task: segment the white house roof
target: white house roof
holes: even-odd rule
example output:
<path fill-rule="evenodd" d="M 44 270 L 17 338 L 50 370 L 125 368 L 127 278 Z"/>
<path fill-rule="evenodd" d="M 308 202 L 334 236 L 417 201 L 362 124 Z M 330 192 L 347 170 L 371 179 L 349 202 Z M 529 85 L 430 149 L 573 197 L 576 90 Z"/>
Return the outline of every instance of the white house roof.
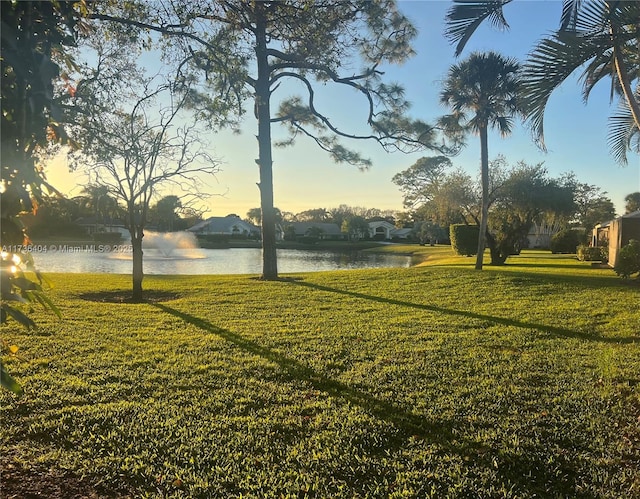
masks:
<path fill-rule="evenodd" d="M 391 230 L 395 229 L 395 225 L 387 221 L 381 220 L 383 221 L 376 221 L 368 222 L 369 227 L 373 229 L 377 228 L 378 227 L 384 227 L 389 230 Z"/>
<path fill-rule="evenodd" d="M 399 229 L 395 229 L 390 233 L 394 236 L 401 237 L 405 237 L 409 235 L 413 230 L 412 228 L 401 228 Z"/>
<path fill-rule="evenodd" d="M 211 217 L 203 221 L 196 224 L 187 230 L 190 232 L 200 233 L 223 234 L 229 234 L 234 232 L 234 227 L 240 232 L 259 232 L 259 228 L 250 223 L 246 222 L 235 216 L 228 216 L 226 217 Z"/>

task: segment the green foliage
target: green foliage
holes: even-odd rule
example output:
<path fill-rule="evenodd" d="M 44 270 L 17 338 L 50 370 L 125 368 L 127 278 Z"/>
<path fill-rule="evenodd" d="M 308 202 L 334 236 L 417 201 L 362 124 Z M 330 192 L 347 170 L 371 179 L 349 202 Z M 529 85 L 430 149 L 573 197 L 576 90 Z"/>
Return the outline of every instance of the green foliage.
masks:
<path fill-rule="evenodd" d="M 18 396 L 22 396 L 24 392 L 22 387 L 11 375 L 7 370 L 3 362 L 0 359 L 0 386 L 3 388 L 12 392 Z"/>
<path fill-rule="evenodd" d="M 438 225 L 430 221 L 419 221 L 414 223 L 414 226 L 411 235 L 418 240 L 419 244 L 423 245 L 429 242 L 431 246 L 435 245 L 438 241 L 442 241 L 446 239 L 446 233 L 444 229 Z"/>
<path fill-rule="evenodd" d="M 598 247 L 592 247 L 584 245 L 579 245 L 577 248 L 577 254 L 578 260 L 583 261 L 606 261 L 607 258 L 603 254 L 603 250 L 606 248 Z M 607 252 L 608 254 L 608 247 Z"/>
<path fill-rule="evenodd" d="M 551 248 L 552 253 L 566 253 L 571 254 L 576 253 L 578 245 L 580 244 L 581 238 L 578 231 L 571 229 L 567 229 L 560 231 L 553 236 L 551 240 Z"/>
<path fill-rule="evenodd" d="M 466 256 L 472 256 L 476 254 L 478 242 L 478 231 L 479 229 L 477 225 L 455 224 L 450 225 L 450 239 L 452 248 L 456 254 Z"/>
<path fill-rule="evenodd" d="M 612 155 L 620 162 L 626 165 L 628 149 L 638 153 L 638 140 L 640 132 L 640 110 L 638 104 L 639 91 L 637 85 L 640 64 L 637 57 L 639 40 L 639 32 L 637 20 L 640 16 L 640 4 L 634 1 L 618 2 L 566 0 L 563 6 L 559 29 L 542 39 L 532 51 L 523 67 L 519 97 L 524 106 L 525 115 L 540 144 L 544 148 L 544 113 L 551 94 L 565 81 L 579 70 L 583 70 L 580 80 L 582 84 L 585 102 L 596 84 L 604 78 L 612 78 L 612 86 L 625 97 L 620 100 L 619 111 L 611 118 L 608 139 Z M 475 31 L 486 20 L 500 28 L 509 28 L 502 8 L 512 0 L 454 0 L 454 4 L 448 12 L 445 35 L 457 44 L 456 55 L 460 54 Z"/>
<path fill-rule="evenodd" d="M 574 209 L 573 194 L 573 186 L 548 176 L 546 169 L 541 164 L 529 165 L 520 161 L 515 167 L 505 173 L 505 177 L 496 189 L 494 195 L 495 199 L 492 205 L 489 217 L 489 233 L 486 240 L 491 252 L 491 264 L 496 265 L 503 264 L 510 255 L 517 254 L 523 246 L 527 236 L 536 221 L 543 219 L 545 215 L 552 215 L 560 218 L 570 216 Z"/>
<path fill-rule="evenodd" d="M 609 260 L 609 245 L 607 240 L 605 246 L 600 246 L 602 261 L 603 263 L 607 263 Z"/>
<path fill-rule="evenodd" d="M 597 186 L 584 183 L 578 181 L 574 174 L 567 174 L 565 178 L 566 183 L 571 186 L 574 192 L 575 212 L 570 219 L 579 226 L 589 231 L 595 227 L 598 223 L 603 223 L 614 219 L 616 216 L 615 206 L 609 197 Z"/>
<path fill-rule="evenodd" d="M 25 274 L 20 267 L 24 263 L 30 271 L 34 269 L 31 255 L 21 250 L 30 243 L 19 216 L 28 213 L 35 213 L 38 201 L 43 197 L 43 191 L 53 191 L 44 178 L 41 168 L 36 166 L 37 159 L 50 144 L 71 144 L 63 128 L 61 107 L 54 97 L 54 85 L 66 79 L 60 74 L 62 66 L 71 67 L 73 63 L 69 48 L 75 45 L 75 29 L 79 16 L 75 9 L 83 9 L 81 2 L 28 2 L 6 1 L 1 3 L 1 57 L 2 63 L 1 96 L 2 108 L 0 129 L 1 133 L 1 174 L 0 245 L 2 246 L 0 296 L 0 324 L 13 320 L 29 329 L 36 324 L 29 316 L 32 304 L 39 303 L 44 307 L 59 313 L 42 288 L 43 278 L 35 271 L 35 277 Z M 9 374 L 4 364 L 0 361 L 1 385 L 17 394 L 23 393 L 20 385 Z"/>
<path fill-rule="evenodd" d="M 307 245 L 313 245 L 318 243 L 320 239 L 319 236 L 309 235 L 304 235 L 306 236 L 301 236 L 297 238 L 297 241 Z"/>
<path fill-rule="evenodd" d="M 488 224 L 488 213 L 490 202 L 490 181 L 488 145 L 488 129 L 497 129 L 503 137 L 510 135 L 514 123 L 513 119 L 522 109 L 518 98 L 520 66 L 516 59 L 504 57 L 495 52 L 474 52 L 465 60 L 459 64 L 455 64 L 450 67 L 440 95 L 440 102 L 449 107 L 452 113 L 442 117 L 440 123 L 446 134 L 456 140 L 463 140 L 464 135 L 471 133 L 478 134 L 480 139 L 481 189 L 481 207 L 479 219 L 479 233 L 476 260 L 476 269 L 481 271 Z"/>
<path fill-rule="evenodd" d="M 16 214 L 22 210 L 31 211 L 30 193 L 37 196 L 46 184 L 40 171 L 36 166 L 37 154 L 53 142 L 62 143 L 68 142 L 68 138 L 62 126 L 62 113 L 59 104 L 54 98 L 54 84 L 60 80 L 61 66 L 71 66 L 73 61 L 70 55 L 70 47 L 75 46 L 74 30 L 79 17 L 72 2 L 20 2 L 9 1 L 1 3 L 2 31 L 2 79 L 1 92 L 2 178 L 17 194 L 22 204 L 21 209 L 9 212 L 3 211 L 3 217 Z"/>
<path fill-rule="evenodd" d="M 36 271 L 31 253 L 6 248 L 11 250 L 6 252 L 3 248 L 0 263 L 1 274 L 0 281 L 1 294 L 0 307 L 0 324 L 4 324 L 12 321 L 29 330 L 35 329 L 36 323 L 30 315 L 33 311 L 33 306 L 39 304 L 44 309 L 52 312 L 60 318 L 62 313 L 46 293 L 45 287 L 49 284 L 41 273 Z M 10 375 L 0 358 L 1 386 L 13 392 L 17 395 L 22 395 L 23 391 L 19 383 Z M 14 355 L 18 348 L 13 345 L 7 346 L 3 338 L 1 353 Z M 27 271 L 22 270 L 22 266 L 26 266 Z"/>
<path fill-rule="evenodd" d="M 633 274 L 640 273 L 640 241 L 636 240 L 630 240 L 628 244 L 620 248 L 616 261 L 614 269 L 617 274 L 626 279 L 631 277 Z"/>
<path fill-rule="evenodd" d="M 148 276 L 148 288 L 166 301 L 141 304 L 108 302 L 128 289 L 126 276 L 98 276 L 104 294 L 95 293 L 95 275 L 57 275 L 53 297 L 63 310 L 74 310 L 73 320 L 59 321 L 37 310 L 41 335 L 18 334 L 23 360 L 10 366 L 30 395 L 17 401 L 7 393 L 0 394 L 0 447 L 4 495 L 11 496 L 6 469 L 22 473 L 24 487 L 50 477 L 62 488 L 69 479 L 83 477 L 83 495 L 101 497 L 195 498 L 236 497 L 428 498 L 509 497 L 596 497 L 604 499 L 627 497 L 640 486 L 637 465 L 640 346 L 638 331 L 637 288 L 623 285 L 612 271 L 595 269 L 570 257 L 528 251 L 508 265 L 478 274 L 466 258 L 452 257 L 451 264 L 426 267 L 291 275 L 297 279 L 266 282 L 239 276 Z M 426 255 L 450 253 L 450 248 L 412 247 Z"/>
<path fill-rule="evenodd" d="M 625 212 L 628 214 L 640 210 L 640 192 L 634 192 L 625 196 L 624 201 L 625 199 Z"/>
<path fill-rule="evenodd" d="M 198 242 L 201 247 L 206 248 L 210 246 L 223 245 L 227 245 L 229 242 L 231 236 L 227 234 L 199 234 L 195 237 L 197 237 Z"/>
<path fill-rule="evenodd" d="M 93 234 L 93 238 L 96 243 L 117 244 L 122 241 L 122 235 L 118 232 L 100 232 Z"/>
<path fill-rule="evenodd" d="M 369 239 L 369 226 L 367 222 L 363 217 L 355 215 L 345 217 L 341 225 L 341 231 L 348 234 L 349 241 L 358 241 L 361 239 Z"/>
<path fill-rule="evenodd" d="M 405 207 L 414 207 L 419 204 L 423 204 L 427 202 L 433 201 L 436 196 L 447 169 L 451 168 L 452 164 L 450 159 L 444 156 L 438 156 L 434 157 L 422 157 L 413 165 L 409 168 L 395 175 L 392 180 L 400 189 L 403 194 L 404 199 L 403 203 Z"/>

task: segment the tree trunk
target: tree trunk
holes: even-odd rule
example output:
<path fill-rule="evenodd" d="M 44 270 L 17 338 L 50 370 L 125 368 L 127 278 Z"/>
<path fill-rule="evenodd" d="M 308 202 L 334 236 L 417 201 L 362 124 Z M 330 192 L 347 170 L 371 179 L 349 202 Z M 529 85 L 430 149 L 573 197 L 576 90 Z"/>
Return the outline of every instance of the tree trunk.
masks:
<path fill-rule="evenodd" d="M 480 224 L 479 230 L 478 245 L 475 268 L 477 270 L 482 270 L 483 266 L 483 259 L 485 248 L 486 233 L 487 229 L 488 221 L 489 191 L 489 182 L 488 139 L 487 124 L 482 124 L 480 128 L 481 156 L 481 176 L 482 198 L 482 204 Z"/>
<path fill-rule="evenodd" d="M 141 302 L 143 299 L 143 294 L 142 283 L 144 275 L 143 272 L 143 259 L 142 240 L 144 236 L 142 230 L 130 230 L 133 255 L 132 284 L 132 301 L 137 302 Z"/>
<path fill-rule="evenodd" d="M 490 265 L 499 265 L 503 264 L 506 259 L 502 259 L 502 254 L 501 249 L 498 244 L 495 238 L 487 230 L 486 237 L 486 244 L 489 249 L 491 260 Z"/>
<path fill-rule="evenodd" d="M 274 198 L 273 193 L 272 149 L 271 138 L 270 93 L 270 71 L 267 52 L 266 21 L 262 5 L 256 4 L 256 52 L 258 72 L 258 76 L 255 87 L 255 105 L 258 122 L 258 136 L 259 156 L 257 163 L 259 167 L 260 179 L 258 186 L 260 190 L 262 223 L 262 248 L 263 268 L 262 279 L 275 281 L 278 277 L 276 247 Z"/>
<path fill-rule="evenodd" d="M 636 126 L 640 129 L 640 106 L 635 97 L 630 81 L 629 73 L 627 69 L 618 39 L 619 35 L 619 31 L 614 21 L 610 21 L 610 31 L 613 48 L 613 56 L 615 69 L 619 79 L 622 89 L 624 95 L 630 110 Z M 611 2 L 607 2 L 607 9 L 611 9 Z"/>

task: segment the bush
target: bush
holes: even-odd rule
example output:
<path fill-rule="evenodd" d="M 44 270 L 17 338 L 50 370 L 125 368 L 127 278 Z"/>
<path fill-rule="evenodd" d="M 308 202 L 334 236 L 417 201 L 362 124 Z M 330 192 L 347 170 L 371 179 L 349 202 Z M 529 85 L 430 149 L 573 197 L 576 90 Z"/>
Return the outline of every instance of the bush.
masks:
<path fill-rule="evenodd" d="M 317 244 L 319 242 L 319 238 L 318 237 L 310 236 L 302 236 L 297 239 L 298 242 L 309 245 Z"/>
<path fill-rule="evenodd" d="M 577 248 L 580 243 L 580 235 L 575 231 L 571 229 L 566 229 L 557 233 L 552 237 L 550 247 L 552 253 L 576 253 Z"/>
<path fill-rule="evenodd" d="M 628 244 L 620 248 L 614 269 L 616 273 L 625 279 L 636 273 L 640 273 L 640 241 L 636 240 L 630 240 Z"/>
<path fill-rule="evenodd" d="M 96 243 L 115 244 L 119 244 L 122 240 L 122 235 L 118 232 L 100 232 L 93 235 L 94 240 Z"/>
<path fill-rule="evenodd" d="M 609 245 L 607 240 L 605 245 L 600 246 L 602 262 L 607 263 L 609 259 Z"/>
<path fill-rule="evenodd" d="M 196 237 L 198 241 L 199 246 L 203 248 L 211 248 L 224 247 L 228 246 L 229 242 L 229 235 L 225 234 L 197 234 Z"/>
<path fill-rule="evenodd" d="M 452 248 L 457 255 L 471 256 L 476 255 L 478 247 L 479 228 L 477 225 L 455 224 L 450 225 L 450 237 Z"/>
<path fill-rule="evenodd" d="M 599 247 L 591 247 L 583 245 L 579 245 L 577 249 L 577 256 L 580 261 L 601 261 L 605 260 L 603 253 L 603 248 Z"/>

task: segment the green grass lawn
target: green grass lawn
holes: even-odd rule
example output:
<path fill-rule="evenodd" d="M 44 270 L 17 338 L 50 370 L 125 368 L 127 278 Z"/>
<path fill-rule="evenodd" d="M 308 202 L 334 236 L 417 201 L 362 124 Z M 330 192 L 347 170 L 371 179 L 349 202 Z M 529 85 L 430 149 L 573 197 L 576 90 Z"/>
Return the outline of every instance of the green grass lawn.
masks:
<path fill-rule="evenodd" d="M 128 276 L 51 275 L 56 287 L 50 294 L 63 313 L 62 321 L 37 309 L 33 315 L 40 327 L 34 333 L 3 325 L 1 337 L 20 346 L 21 359 L 9 360 L 9 368 L 22 383 L 27 394 L 19 400 L 7 392 L 0 393 L 0 464 L 6 491 L 25 498 L 31 487 L 50 491 L 45 497 L 105 497 L 241 497 L 640 498 L 640 287 L 620 280 L 611 270 L 593 268 L 570 257 L 527 251 L 503 267 L 473 271 L 473 258 L 452 257 L 449 248 L 394 247 L 393 251 L 423 252 L 424 264 L 414 268 L 298 274 L 280 282 L 264 282 L 244 276 L 146 277 L 144 286 L 164 299 L 154 303 L 136 304 L 95 301 L 129 287 Z"/>

